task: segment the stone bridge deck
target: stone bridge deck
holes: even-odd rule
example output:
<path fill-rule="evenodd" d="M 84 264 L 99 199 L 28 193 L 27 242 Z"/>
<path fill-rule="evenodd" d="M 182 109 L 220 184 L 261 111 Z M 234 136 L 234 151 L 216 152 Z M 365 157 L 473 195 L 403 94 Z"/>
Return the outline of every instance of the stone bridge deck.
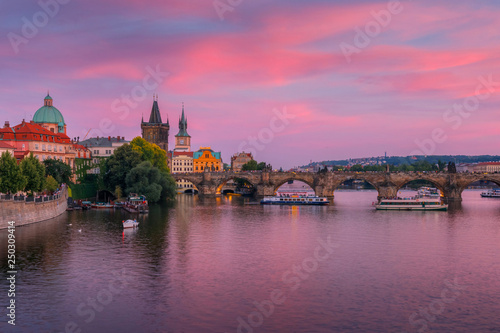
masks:
<path fill-rule="evenodd" d="M 279 187 L 291 180 L 301 181 L 307 184 L 314 190 L 316 195 L 333 198 L 335 189 L 347 180 L 363 180 L 371 184 L 378 192 L 378 198 L 395 197 L 400 189 L 409 182 L 416 180 L 425 180 L 435 185 L 443 194 L 448 201 L 461 201 L 461 193 L 467 186 L 476 181 L 481 180 L 490 181 L 500 186 L 500 173 L 481 174 L 471 173 L 461 173 L 409 172 L 397 172 L 393 173 L 381 172 L 339 172 L 317 173 L 273 172 L 202 172 L 198 173 L 176 173 L 171 175 L 177 180 L 184 179 L 194 184 L 198 189 L 200 196 L 215 196 L 221 194 L 221 189 L 229 180 L 237 178 L 244 179 L 255 187 L 257 196 L 273 196 Z"/>

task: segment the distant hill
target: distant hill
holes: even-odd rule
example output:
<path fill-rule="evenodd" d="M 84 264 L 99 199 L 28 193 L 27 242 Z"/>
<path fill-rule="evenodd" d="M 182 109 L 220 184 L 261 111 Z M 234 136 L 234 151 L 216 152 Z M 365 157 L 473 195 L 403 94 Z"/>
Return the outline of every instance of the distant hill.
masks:
<path fill-rule="evenodd" d="M 309 167 L 317 165 L 330 165 L 345 166 L 358 164 L 367 165 L 383 165 L 387 164 L 396 166 L 405 164 L 409 165 L 419 161 L 427 161 L 432 164 L 436 164 L 440 161 L 447 163 L 451 161 L 457 164 L 462 163 L 498 162 L 500 159 L 500 155 L 480 155 L 476 156 L 462 155 L 434 155 L 426 156 L 420 155 L 418 156 L 391 156 L 383 157 L 385 156 L 363 158 L 359 158 L 340 160 L 330 160 L 318 162 L 313 162 L 302 167 Z"/>

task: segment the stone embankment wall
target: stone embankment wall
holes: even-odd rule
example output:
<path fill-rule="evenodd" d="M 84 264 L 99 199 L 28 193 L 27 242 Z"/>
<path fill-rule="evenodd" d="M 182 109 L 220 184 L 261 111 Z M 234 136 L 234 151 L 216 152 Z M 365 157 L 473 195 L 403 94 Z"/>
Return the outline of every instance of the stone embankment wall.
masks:
<path fill-rule="evenodd" d="M 8 221 L 15 221 L 15 225 L 19 226 L 42 221 L 50 219 L 60 215 L 66 210 L 68 196 L 67 187 L 63 187 L 59 198 L 55 200 L 43 202 L 31 202 L 8 200 L 0 200 L 0 229 L 8 228 Z"/>

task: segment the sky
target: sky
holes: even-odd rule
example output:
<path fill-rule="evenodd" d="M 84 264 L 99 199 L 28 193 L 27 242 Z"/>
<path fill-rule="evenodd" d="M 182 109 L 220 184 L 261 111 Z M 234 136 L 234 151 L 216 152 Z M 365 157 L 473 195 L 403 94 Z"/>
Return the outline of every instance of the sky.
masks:
<path fill-rule="evenodd" d="M 500 2 L 493 0 L 421 0 L 417 1 L 277 0 L 192 0 L 86 0 L 4 1 L 0 5 L 0 122 L 9 121 L 13 125 L 32 118 L 48 91 L 64 117 L 69 137 L 122 136 L 129 140 L 141 134 L 141 116 L 148 120 L 153 101 L 153 95 L 157 95 L 162 119 L 170 121 L 169 147 L 173 147 L 183 102 L 193 149 L 209 146 L 222 154 L 224 162 L 229 163 L 231 155 L 239 151 L 252 152 L 256 160 L 271 163 L 274 168 L 289 168 L 315 161 L 387 155 L 444 154 L 500 154 Z"/>

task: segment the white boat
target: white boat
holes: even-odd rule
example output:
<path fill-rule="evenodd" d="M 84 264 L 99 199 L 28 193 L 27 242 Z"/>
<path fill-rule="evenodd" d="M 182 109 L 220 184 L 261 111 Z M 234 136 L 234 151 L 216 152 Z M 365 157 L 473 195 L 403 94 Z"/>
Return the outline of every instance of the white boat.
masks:
<path fill-rule="evenodd" d="M 493 189 L 486 192 L 481 193 L 481 197 L 494 198 L 500 198 L 500 189 Z"/>
<path fill-rule="evenodd" d="M 264 197 L 260 203 L 264 205 L 327 205 L 331 202 L 325 197 L 320 197 L 312 195 L 309 195 L 305 192 L 295 193 L 280 193 L 275 196 L 270 197 Z"/>
<path fill-rule="evenodd" d="M 139 224 L 140 223 L 135 220 L 127 219 L 129 220 L 122 221 L 123 227 L 124 229 L 129 228 L 134 228 L 138 227 Z"/>
<path fill-rule="evenodd" d="M 406 198 L 396 198 L 380 199 L 378 203 L 375 206 L 377 210 L 406 210 L 429 211 L 447 211 L 448 205 L 443 203 L 441 195 L 436 188 L 421 187 L 417 192 L 416 197 Z"/>
<path fill-rule="evenodd" d="M 429 187 L 420 187 L 417 192 L 417 196 L 423 198 L 440 198 L 441 196 L 439 191 L 437 188 Z"/>
<path fill-rule="evenodd" d="M 430 210 L 437 211 L 446 211 L 449 205 L 442 203 L 441 199 L 409 198 L 395 198 L 393 199 L 381 199 L 375 206 L 377 210 L 413 210 L 426 211 Z"/>

